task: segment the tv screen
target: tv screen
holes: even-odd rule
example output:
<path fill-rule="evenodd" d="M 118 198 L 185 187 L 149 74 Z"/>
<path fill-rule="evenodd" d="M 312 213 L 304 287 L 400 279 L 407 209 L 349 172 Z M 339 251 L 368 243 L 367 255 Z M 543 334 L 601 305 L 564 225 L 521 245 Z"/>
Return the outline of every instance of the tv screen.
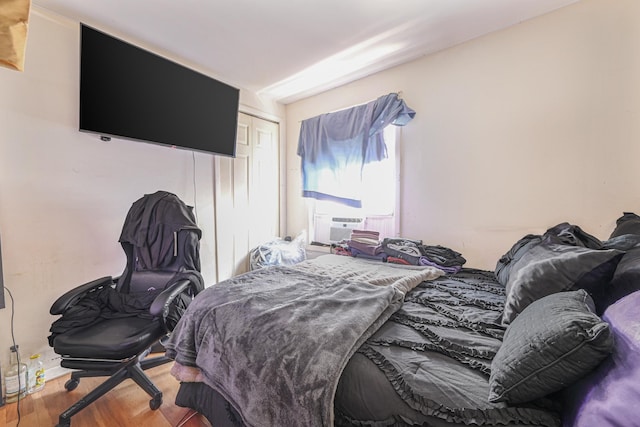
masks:
<path fill-rule="evenodd" d="M 235 156 L 235 149 L 239 96 L 239 90 L 207 76 L 82 24 L 81 25 L 80 79 L 80 131 L 92 132 L 107 137 L 118 137 L 231 156 Z"/>

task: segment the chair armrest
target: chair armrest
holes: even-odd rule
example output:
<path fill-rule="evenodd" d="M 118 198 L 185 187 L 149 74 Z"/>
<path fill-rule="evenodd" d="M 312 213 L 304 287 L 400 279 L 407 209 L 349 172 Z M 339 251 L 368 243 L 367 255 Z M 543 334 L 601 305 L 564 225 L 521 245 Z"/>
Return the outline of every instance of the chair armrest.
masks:
<path fill-rule="evenodd" d="M 184 279 L 186 280 L 180 280 L 158 294 L 152 303 L 149 310 L 150 314 L 155 317 L 166 317 L 170 308 L 171 304 L 176 297 L 193 285 L 191 281 Z"/>
<path fill-rule="evenodd" d="M 151 305 L 149 311 L 152 316 L 159 318 L 166 333 L 170 334 L 173 330 L 191 301 L 199 292 L 198 284 L 188 279 L 180 279 L 160 293 L 154 300 Z"/>
<path fill-rule="evenodd" d="M 72 306 L 84 296 L 88 293 L 106 286 L 110 286 L 114 283 L 114 279 L 110 276 L 106 276 L 81 285 L 67 292 L 57 299 L 52 305 L 50 309 L 50 314 L 55 315 L 62 315 L 68 308 Z"/>

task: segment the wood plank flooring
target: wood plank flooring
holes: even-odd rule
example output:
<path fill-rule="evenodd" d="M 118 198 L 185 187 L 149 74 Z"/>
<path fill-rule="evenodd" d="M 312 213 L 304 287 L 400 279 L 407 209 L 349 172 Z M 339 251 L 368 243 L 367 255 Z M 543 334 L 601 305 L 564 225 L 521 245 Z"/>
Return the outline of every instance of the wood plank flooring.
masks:
<path fill-rule="evenodd" d="M 163 393 L 163 404 L 155 411 L 149 408 L 150 396 L 129 378 L 108 393 L 72 417 L 71 427 L 181 427 L 211 427 L 204 417 L 186 408 L 175 405 L 175 397 L 180 383 L 170 375 L 171 362 L 145 371 L 154 383 Z M 104 378 L 82 378 L 77 388 L 69 392 L 64 389 L 64 385 L 71 375 L 66 375 L 46 382 L 45 387 L 42 391 L 29 395 L 20 401 L 20 412 L 21 418 L 19 427 L 51 427 L 57 425 L 59 414 L 76 402 L 104 380 Z M 0 426 L 15 427 L 18 422 L 17 403 L 10 403 L 0 407 Z"/>

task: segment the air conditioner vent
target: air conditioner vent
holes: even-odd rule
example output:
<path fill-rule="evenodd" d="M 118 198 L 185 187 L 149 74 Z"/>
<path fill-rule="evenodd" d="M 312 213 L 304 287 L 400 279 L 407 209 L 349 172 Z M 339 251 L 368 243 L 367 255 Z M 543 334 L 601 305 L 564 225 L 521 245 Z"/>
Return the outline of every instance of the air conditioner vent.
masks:
<path fill-rule="evenodd" d="M 361 223 L 363 220 L 363 218 L 351 218 L 337 217 L 333 217 L 332 220 L 332 222 L 339 223 Z"/>

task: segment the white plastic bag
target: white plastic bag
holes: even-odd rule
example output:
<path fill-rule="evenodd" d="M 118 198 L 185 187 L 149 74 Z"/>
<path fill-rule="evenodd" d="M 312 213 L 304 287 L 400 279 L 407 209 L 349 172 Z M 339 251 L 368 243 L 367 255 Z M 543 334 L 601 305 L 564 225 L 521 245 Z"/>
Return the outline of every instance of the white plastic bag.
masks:
<path fill-rule="evenodd" d="M 305 260 L 306 256 L 305 245 L 306 247 L 306 238 L 304 233 L 300 233 L 294 240 L 289 237 L 284 238 L 277 238 L 261 245 L 253 249 L 250 254 L 250 269 L 253 270 L 268 266 L 283 265 L 292 265 Z"/>

